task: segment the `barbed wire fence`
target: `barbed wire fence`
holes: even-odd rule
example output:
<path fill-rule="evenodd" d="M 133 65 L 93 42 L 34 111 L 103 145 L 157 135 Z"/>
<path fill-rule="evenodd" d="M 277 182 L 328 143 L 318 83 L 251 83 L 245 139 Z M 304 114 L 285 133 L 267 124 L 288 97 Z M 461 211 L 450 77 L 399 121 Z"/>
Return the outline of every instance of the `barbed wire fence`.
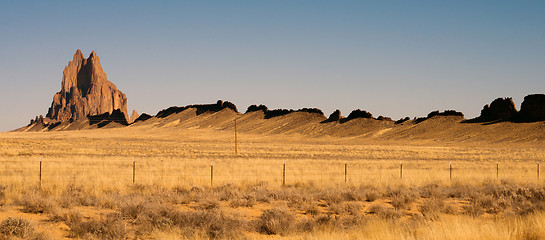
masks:
<path fill-rule="evenodd" d="M 483 161 L 479 162 L 436 160 L 401 160 L 397 159 L 379 160 L 339 160 L 247 159 L 217 159 L 209 158 L 203 159 L 127 157 L 112 157 L 97 159 L 88 158 L 80 159 L 61 159 L 42 157 L 35 160 L 0 160 L 0 184 L 58 184 L 63 183 L 86 184 L 159 184 L 174 185 L 179 184 L 202 185 L 219 185 L 227 183 L 250 183 L 265 182 L 271 185 L 286 185 L 302 183 L 309 183 L 322 185 L 335 184 L 369 185 L 395 183 L 417 184 L 422 183 L 449 183 L 465 181 L 479 181 L 510 180 L 520 182 L 541 182 L 540 163 L 535 161 Z"/>

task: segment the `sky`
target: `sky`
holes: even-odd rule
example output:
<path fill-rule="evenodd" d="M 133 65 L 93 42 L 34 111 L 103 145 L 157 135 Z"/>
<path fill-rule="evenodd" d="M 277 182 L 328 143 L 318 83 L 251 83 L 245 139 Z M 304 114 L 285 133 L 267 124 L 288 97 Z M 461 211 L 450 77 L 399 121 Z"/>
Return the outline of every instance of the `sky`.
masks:
<path fill-rule="evenodd" d="M 463 112 L 467 118 L 477 117 L 484 105 L 499 97 L 512 97 L 518 109 L 525 95 L 545 92 L 545 1 L 462 0 L 456 1 L 393 0 L 375 1 L 314 0 L 232 1 L 0 1 L 0 131 L 8 131 L 26 125 L 34 116 L 46 114 L 55 93 L 60 91 L 63 70 L 79 48 L 86 57 L 95 50 L 108 77 L 128 98 L 128 112 L 155 114 L 166 107 L 205 103 L 213 103 L 220 99 L 234 102 L 242 113 L 250 104 L 266 104 L 270 109 L 279 108 L 296 109 L 307 107 L 321 108 L 327 116 L 337 108 L 346 117 L 354 108 L 395 119 L 427 115 L 431 111 L 452 109 Z"/>

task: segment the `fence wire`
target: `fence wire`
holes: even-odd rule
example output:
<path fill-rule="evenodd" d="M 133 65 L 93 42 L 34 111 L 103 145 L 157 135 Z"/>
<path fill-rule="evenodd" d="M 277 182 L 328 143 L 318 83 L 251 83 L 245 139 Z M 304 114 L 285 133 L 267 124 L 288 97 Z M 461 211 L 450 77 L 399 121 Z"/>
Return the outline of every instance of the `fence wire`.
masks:
<path fill-rule="evenodd" d="M 116 158 L 108 157 L 97 159 L 81 158 L 77 159 L 45 158 L 35 160 L 0 160 L 0 184 L 59 184 L 66 183 L 89 184 L 165 184 L 171 185 L 182 184 L 203 185 L 233 183 L 246 183 L 265 182 L 278 185 L 303 183 L 324 184 L 352 184 L 356 185 L 400 183 L 413 184 L 462 182 L 479 182 L 493 180 L 524 182 L 540 182 L 544 179 L 540 175 L 541 165 L 533 161 L 465 161 L 384 159 L 378 160 L 331 160 L 251 159 L 206 159 L 160 158 L 149 157 L 143 158 Z"/>

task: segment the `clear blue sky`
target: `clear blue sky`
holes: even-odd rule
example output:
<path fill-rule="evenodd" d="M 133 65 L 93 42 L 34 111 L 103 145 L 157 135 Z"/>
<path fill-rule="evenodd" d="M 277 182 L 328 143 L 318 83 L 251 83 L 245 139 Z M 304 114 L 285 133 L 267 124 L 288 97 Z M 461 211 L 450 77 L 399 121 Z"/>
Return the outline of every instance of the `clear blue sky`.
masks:
<path fill-rule="evenodd" d="M 95 50 L 108 77 L 128 97 L 129 109 L 152 114 L 169 106 L 214 102 L 218 99 L 233 101 L 243 113 L 250 104 L 265 104 L 271 108 L 286 108 L 319 107 L 327 115 L 339 108 L 345 117 L 352 110 L 358 108 L 396 119 L 406 116 L 423 116 L 434 110 L 454 109 L 465 113 L 467 118 L 476 117 L 483 106 L 498 97 L 513 97 L 518 108 L 526 94 L 545 93 L 545 1 L 408 1 L 404 0 L 394 1 L 257 1 L 114 1 L 0 1 L 0 131 L 7 131 L 27 124 L 34 116 L 47 113 L 54 93 L 60 90 L 63 69 L 78 48 L 87 56 Z"/>

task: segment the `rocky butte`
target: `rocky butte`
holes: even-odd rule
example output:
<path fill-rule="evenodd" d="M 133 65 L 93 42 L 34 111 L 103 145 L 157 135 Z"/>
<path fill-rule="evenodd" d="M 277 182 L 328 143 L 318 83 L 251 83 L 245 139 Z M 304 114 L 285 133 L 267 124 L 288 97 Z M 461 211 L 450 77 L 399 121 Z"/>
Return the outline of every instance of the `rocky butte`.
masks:
<path fill-rule="evenodd" d="M 56 93 L 53 98 L 53 101 L 45 118 L 51 122 L 62 122 L 75 120 L 106 113 L 111 113 L 115 110 L 119 110 L 124 114 L 126 119 L 128 119 L 127 108 L 127 99 L 124 93 L 117 89 L 115 85 L 109 81 L 100 64 L 99 58 L 93 50 L 87 60 L 78 48 L 73 58 L 64 69 L 62 83 L 60 92 Z"/>

